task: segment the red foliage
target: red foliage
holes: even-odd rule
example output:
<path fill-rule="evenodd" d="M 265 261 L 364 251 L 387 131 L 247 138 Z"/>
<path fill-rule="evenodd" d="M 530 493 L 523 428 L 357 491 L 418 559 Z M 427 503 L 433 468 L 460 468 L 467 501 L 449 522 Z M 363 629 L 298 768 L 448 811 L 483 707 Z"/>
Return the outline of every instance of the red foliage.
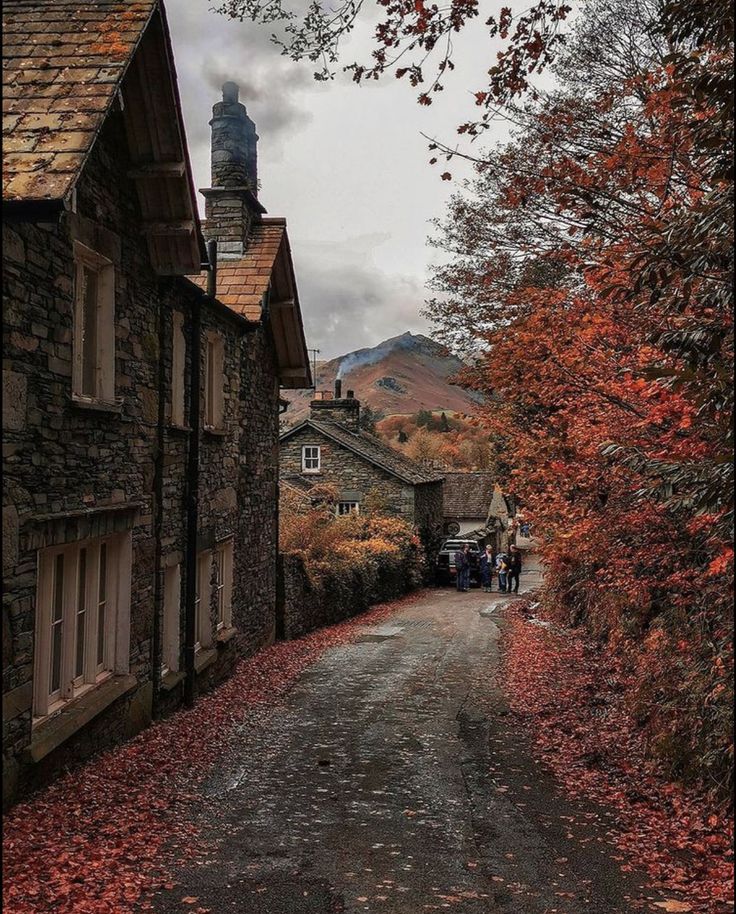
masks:
<path fill-rule="evenodd" d="M 734 135 L 727 67 L 733 60 L 732 14 L 724 2 L 663 4 L 679 24 L 667 37 L 660 4 L 649 5 L 650 21 L 641 21 L 642 4 L 587 3 L 578 21 L 576 37 L 560 61 L 561 85 L 544 99 L 515 110 L 516 135 L 478 163 L 478 177 L 469 195 L 453 197 L 441 244 L 454 258 L 437 269 L 436 288 L 443 293 L 431 310 L 444 339 L 463 345 L 477 356 L 463 376 L 468 385 L 487 394 L 487 428 L 496 440 L 506 442 L 504 486 L 523 500 L 525 517 L 533 522 L 546 568 L 546 596 L 561 618 L 587 624 L 613 654 L 632 656 L 632 696 L 650 737 L 649 751 L 668 765 L 672 777 L 698 780 L 723 799 L 732 792 L 733 614 L 733 452 L 732 174 L 725 162 Z M 626 63 L 617 49 L 623 35 L 637 53 Z M 652 35 L 658 35 L 659 50 L 647 50 Z"/>
<path fill-rule="evenodd" d="M 156 888 L 172 887 L 167 862 L 196 857 L 196 831 L 187 814 L 187 808 L 196 798 L 196 787 L 226 751 L 235 726 L 245 722 L 255 727 L 269 716 L 276 701 L 326 649 L 351 641 L 360 625 L 376 623 L 417 598 L 414 594 L 394 603 L 377 606 L 362 616 L 319 631 L 297 641 L 279 643 L 240 663 L 233 677 L 215 691 L 201 698 L 193 709 L 180 711 L 166 721 L 158 722 L 130 742 L 98 756 L 15 807 L 5 816 L 3 831 L 3 898 L 5 914 L 35 914 L 50 910 L 58 914 L 119 914 L 154 910 L 148 898 Z"/>
<path fill-rule="evenodd" d="M 667 781 L 649 761 L 644 731 L 636 725 L 625 697 L 632 692 L 631 673 L 619 656 L 604 652 L 580 630 L 559 629 L 531 623 L 517 605 L 504 641 L 504 682 L 512 709 L 531 731 L 535 751 L 569 794 L 595 801 L 614 813 L 613 839 L 625 856 L 624 868 L 646 870 L 656 887 L 685 896 L 694 913 L 716 914 L 733 908 L 733 817 L 715 811 L 705 795 Z"/>

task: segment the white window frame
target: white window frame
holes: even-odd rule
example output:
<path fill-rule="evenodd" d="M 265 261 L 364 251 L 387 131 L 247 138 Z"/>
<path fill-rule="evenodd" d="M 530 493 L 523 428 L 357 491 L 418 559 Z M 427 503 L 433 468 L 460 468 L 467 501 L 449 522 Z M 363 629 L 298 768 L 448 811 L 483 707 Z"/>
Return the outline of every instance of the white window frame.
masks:
<path fill-rule="evenodd" d="M 181 563 L 164 567 L 163 598 L 162 642 L 162 654 L 161 675 L 165 676 L 169 672 L 175 673 L 179 671 L 180 665 L 180 633 L 181 611 Z"/>
<path fill-rule="evenodd" d="M 221 430 L 224 424 L 224 342 L 222 336 L 215 332 L 208 332 L 205 337 L 204 358 L 204 425 L 206 429 Z"/>
<path fill-rule="evenodd" d="M 33 704 L 34 722 L 45 719 L 114 674 L 128 672 L 131 571 L 131 552 L 130 533 L 79 541 L 43 549 L 38 552 Z M 59 686 L 52 691 L 52 613 L 57 595 L 60 599 L 62 635 L 60 641 Z M 81 671 L 77 673 L 79 616 L 84 614 L 83 663 Z M 99 639 L 100 606 L 104 606 L 102 657 L 98 655 Z M 61 583 L 57 591 L 56 580 L 59 558 L 63 565 Z M 100 573 L 104 562 L 104 575 L 101 580 Z M 84 577 L 79 578 L 84 565 Z"/>
<path fill-rule="evenodd" d="M 360 503 L 357 501 L 339 501 L 336 506 L 336 512 L 337 516 L 348 516 L 351 514 L 360 514 Z"/>
<path fill-rule="evenodd" d="M 171 343 L 172 347 L 171 382 L 171 421 L 173 425 L 180 427 L 185 426 L 185 381 L 186 359 L 186 339 L 184 331 L 184 316 L 182 312 L 175 310 L 172 313 L 172 338 Z"/>
<path fill-rule="evenodd" d="M 302 473 L 321 473 L 321 447 L 317 445 L 304 445 L 302 448 Z M 314 453 L 307 453 L 309 452 L 316 452 Z"/>
<path fill-rule="evenodd" d="M 197 639 L 195 643 L 195 651 L 209 648 L 212 644 L 211 602 L 212 592 L 211 580 L 212 572 L 212 550 L 208 549 L 200 551 L 197 555 L 196 568 L 195 613 L 197 628 Z"/>
<path fill-rule="evenodd" d="M 232 597 L 233 575 L 233 538 L 229 538 L 218 543 L 215 548 L 213 557 L 215 568 L 215 594 L 217 610 L 216 625 L 218 631 L 225 630 L 232 627 Z"/>
<path fill-rule="evenodd" d="M 75 278 L 73 324 L 73 351 L 72 394 L 74 398 L 84 401 L 114 403 L 115 392 L 115 273 L 112 261 L 78 241 L 74 241 Z M 93 378 L 91 389 L 86 389 L 86 364 L 84 346 L 84 322 L 86 283 L 85 270 L 95 272 L 97 280 L 96 333 L 94 363 L 91 367 Z"/>

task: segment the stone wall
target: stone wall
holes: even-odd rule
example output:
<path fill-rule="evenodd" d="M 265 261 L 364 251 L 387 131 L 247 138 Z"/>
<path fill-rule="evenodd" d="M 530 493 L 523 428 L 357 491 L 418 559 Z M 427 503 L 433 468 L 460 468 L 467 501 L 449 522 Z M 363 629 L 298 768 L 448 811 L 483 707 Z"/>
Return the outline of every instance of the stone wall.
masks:
<path fill-rule="evenodd" d="M 3 761 L 6 800 L 68 764 L 133 733 L 181 703 L 181 675 L 164 688 L 160 678 L 163 568 L 184 560 L 185 541 L 186 460 L 190 430 L 171 426 L 171 325 L 173 308 L 184 312 L 186 328 L 199 291 L 185 278 L 162 280 L 152 271 L 134 187 L 126 176 L 130 166 L 121 115 L 112 112 L 95 144 L 77 188 L 77 213 L 66 213 L 58 224 L 4 225 L 4 407 L 3 553 Z M 198 686 L 205 689 L 229 673 L 238 652 L 251 652 L 274 637 L 277 551 L 278 397 L 273 344 L 267 327 L 250 328 L 220 305 L 203 311 L 203 333 L 214 329 L 224 337 L 225 366 L 224 423 L 220 434 L 202 433 L 199 540 L 202 548 L 231 533 L 234 537 L 233 630 L 222 634 L 210 663 L 200 671 Z M 110 512 L 131 531 L 132 549 L 129 673 L 106 706 L 90 704 L 88 721 L 30 764 L 29 753 L 43 728 L 31 732 L 37 553 L 49 524 L 80 540 L 84 537 L 80 511 Z M 74 238 L 104 253 L 115 263 L 115 408 L 88 409 L 71 400 Z M 183 573 L 180 634 L 183 643 L 185 577 Z M 38 519 L 54 514 L 53 522 Z"/>
<path fill-rule="evenodd" d="M 280 555 L 279 560 L 279 595 L 278 608 L 280 636 L 288 640 L 300 637 L 319 628 L 337 623 L 366 611 L 373 605 L 399 598 L 416 586 L 417 575 L 408 566 L 382 570 L 354 568 L 348 571 L 326 575 L 319 583 L 312 583 L 301 557 L 293 555 Z"/>
<path fill-rule="evenodd" d="M 275 633 L 276 578 L 278 546 L 279 396 L 274 348 L 267 325 L 257 331 L 247 335 L 242 355 L 243 381 L 241 400 L 244 416 L 241 438 L 238 495 L 239 555 L 236 559 L 236 573 L 239 577 L 241 591 L 238 605 L 234 610 L 241 652 L 250 653 L 273 640 Z"/>
<path fill-rule="evenodd" d="M 138 687 L 126 700 L 114 703 L 108 710 L 105 730 L 112 740 L 125 729 L 130 702 L 152 677 L 153 595 L 154 568 L 153 483 L 158 405 L 158 288 L 140 228 L 134 188 L 123 178 L 129 166 L 121 116 L 112 114 L 94 149 L 77 190 L 77 214 L 67 213 L 59 224 L 4 226 L 4 368 L 15 390 L 21 390 L 10 423 L 4 424 L 4 505 L 13 518 L 8 538 L 13 561 L 4 568 L 3 623 L 9 636 L 8 658 L 3 671 L 4 706 L 11 706 L 12 719 L 4 718 L 3 752 L 10 793 L 23 773 L 18 762 L 30 744 L 36 585 L 37 544 L 32 535 L 36 517 L 130 503 L 136 506 L 131 518 L 133 560 L 129 665 Z M 71 402 L 73 270 L 73 238 L 91 242 L 115 264 L 115 363 L 117 408 L 107 411 L 88 410 Z M 103 733 L 86 745 L 78 733 L 74 748 L 81 754 L 104 743 Z M 150 695 L 138 716 L 144 724 L 151 716 Z"/>

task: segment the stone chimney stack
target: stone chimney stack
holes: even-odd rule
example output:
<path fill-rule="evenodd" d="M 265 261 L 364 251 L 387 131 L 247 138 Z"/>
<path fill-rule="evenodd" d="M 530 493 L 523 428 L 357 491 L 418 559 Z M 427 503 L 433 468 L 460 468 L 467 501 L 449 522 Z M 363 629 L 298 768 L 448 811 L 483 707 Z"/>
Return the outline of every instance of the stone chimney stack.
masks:
<path fill-rule="evenodd" d="M 315 397 L 311 402 L 310 416 L 313 420 L 335 422 L 352 431 L 359 431 L 360 409 L 360 401 L 356 399 L 352 390 L 347 391 L 347 397 L 342 397 L 341 381 L 337 381 L 335 385 L 335 393 L 324 391 L 316 392 Z"/>
<path fill-rule="evenodd" d="M 218 240 L 218 260 L 242 256 L 252 223 L 265 211 L 257 199 L 257 137 L 255 125 L 247 113 L 245 106 L 239 102 L 239 87 L 233 82 L 226 82 L 222 88 L 222 100 L 213 105 L 211 121 L 211 187 L 201 191 L 206 199 L 204 234 L 206 238 Z"/>
<path fill-rule="evenodd" d="M 214 105 L 210 122 L 211 130 L 211 178 L 213 187 L 240 187 L 247 186 L 256 198 L 258 193 L 257 182 L 257 137 L 255 125 L 247 113 L 245 106 L 239 102 L 239 87 L 233 82 L 226 82 L 222 88 L 223 95 L 222 100 Z"/>

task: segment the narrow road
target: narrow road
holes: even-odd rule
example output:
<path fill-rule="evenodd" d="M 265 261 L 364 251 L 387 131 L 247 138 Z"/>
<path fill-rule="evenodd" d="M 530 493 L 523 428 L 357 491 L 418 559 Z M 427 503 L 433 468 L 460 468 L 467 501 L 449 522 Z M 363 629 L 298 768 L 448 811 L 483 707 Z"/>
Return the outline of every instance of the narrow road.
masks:
<path fill-rule="evenodd" d="M 216 914 L 365 914 L 416 914 L 450 909 L 468 914 L 621 914 L 637 909 L 641 880 L 624 877 L 611 859 L 601 812 L 566 803 L 534 763 L 494 681 L 499 659 L 498 642 L 506 596 L 437 590 L 404 607 L 387 622 L 363 629 L 356 643 L 331 649 L 304 674 L 268 723 L 260 728 L 243 728 L 236 751 L 208 783 L 198 822 L 210 850 L 201 864 L 179 874 L 177 888 L 156 898 L 155 910 L 164 914 L 209 910 Z M 522 576 L 522 592 L 538 584 L 538 574 L 531 568 Z"/>

